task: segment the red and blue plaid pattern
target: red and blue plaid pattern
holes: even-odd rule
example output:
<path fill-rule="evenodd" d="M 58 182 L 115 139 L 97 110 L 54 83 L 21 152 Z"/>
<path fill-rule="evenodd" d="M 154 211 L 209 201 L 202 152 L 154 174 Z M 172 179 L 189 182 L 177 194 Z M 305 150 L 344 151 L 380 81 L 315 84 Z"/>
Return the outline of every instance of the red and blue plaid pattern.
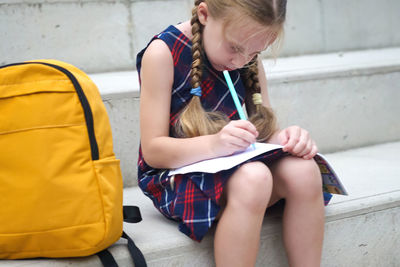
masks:
<path fill-rule="evenodd" d="M 168 177 L 168 170 L 162 169 L 154 169 L 144 161 L 141 150 L 139 148 L 138 169 L 138 183 L 144 194 L 152 200 L 156 208 L 166 217 L 180 222 L 179 230 L 194 240 L 201 241 L 215 220 L 220 208 L 219 201 L 221 197 L 225 183 L 239 166 L 215 174 L 205 173 L 193 173 Z M 173 127 L 181 111 L 191 98 L 190 71 L 192 62 L 191 49 L 191 41 L 174 26 L 171 26 L 151 40 L 161 39 L 169 46 L 174 64 L 174 81 L 172 91 L 170 118 L 170 135 L 173 136 Z M 202 82 L 201 86 L 202 90 L 201 103 L 206 110 L 219 111 L 224 112 L 231 119 L 239 119 L 238 114 L 222 73 L 217 71 L 208 63 L 207 58 L 205 59 Z M 240 78 L 240 71 L 231 71 L 230 73 L 240 100 L 243 104 L 245 90 Z M 249 161 L 262 161 L 267 164 L 286 155 L 280 152 L 262 154 Z M 140 74 L 141 62 L 146 47 L 137 55 L 137 69 Z M 326 205 L 329 200 L 330 195 L 325 197 Z"/>

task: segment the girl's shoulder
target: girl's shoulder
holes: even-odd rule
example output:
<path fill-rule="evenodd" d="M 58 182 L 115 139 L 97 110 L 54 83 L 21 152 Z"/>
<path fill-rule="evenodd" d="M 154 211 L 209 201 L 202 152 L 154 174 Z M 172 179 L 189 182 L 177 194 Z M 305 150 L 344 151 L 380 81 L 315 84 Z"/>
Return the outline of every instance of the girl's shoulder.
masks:
<path fill-rule="evenodd" d="M 161 32 L 153 37 L 143 50 L 138 53 L 137 58 L 137 68 L 140 69 L 142 60 L 146 52 L 147 58 L 150 54 L 152 56 L 164 58 L 167 56 L 175 58 L 188 54 L 186 53 L 181 54 L 183 50 L 191 51 L 191 41 L 189 38 L 183 31 L 187 31 L 186 26 L 181 27 L 183 23 L 176 26 L 171 25 Z"/>
<path fill-rule="evenodd" d="M 165 42 L 159 39 L 155 39 L 157 40 L 154 40 L 148 45 L 141 58 L 142 62 L 144 60 L 147 62 L 153 62 L 153 64 L 172 65 L 172 59 L 169 47 L 168 46 Z"/>
<path fill-rule="evenodd" d="M 189 39 L 192 39 L 191 26 L 190 21 L 185 21 L 185 22 L 177 24 L 178 25 L 172 26 L 174 27 L 182 33 Z"/>
<path fill-rule="evenodd" d="M 192 44 L 191 41 L 191 34 L 189 34 L 190 30 L 186 29 L 188 28 L 184 26 L 181 26 L 186 23 L 182 23 L 175 26 L 174 25 L 170 25 L 167 29 L 162 32 L 154 37 L 153 40 L 155 39 L 159 39 L 165 42 L 170 49 L 173 54 L 176 51 L 180 51 L 176 49 L 178 48 L 181 50 L 185 48 L 187 48 L 191 49 Z"/>

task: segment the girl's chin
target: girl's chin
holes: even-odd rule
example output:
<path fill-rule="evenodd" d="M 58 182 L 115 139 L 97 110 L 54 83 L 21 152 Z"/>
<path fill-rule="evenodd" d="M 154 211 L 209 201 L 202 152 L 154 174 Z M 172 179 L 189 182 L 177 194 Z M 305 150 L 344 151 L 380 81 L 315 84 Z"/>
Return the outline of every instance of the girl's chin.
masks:
<path fill-rule="evenodd" d="M 229 68 L 225 66 L 219 65 L 213 65 L 214 69 L 218 71 L 222 71 L 226 70 L 230 71 L 235 70 L 230 68 Z"/>
<path fill-rule="evenodd" d="M 224 70 L 223 66 L 217 65 L 212 64 L 213 68 L 218 71 L 223 71 Z"/>

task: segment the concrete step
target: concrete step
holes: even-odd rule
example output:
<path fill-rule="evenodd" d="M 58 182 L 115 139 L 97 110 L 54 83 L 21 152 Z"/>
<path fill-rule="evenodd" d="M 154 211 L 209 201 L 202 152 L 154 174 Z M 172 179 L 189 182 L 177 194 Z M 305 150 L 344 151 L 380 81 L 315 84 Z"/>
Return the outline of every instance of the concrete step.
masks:
<path fill-rule="evenodd" d="M 331 202 L 326 208 L 325 237 L 323 251 L 322 267 L 370 266 L 379 266 L 392 267 L 399 266 L 400 253 L 400 204 L 400 141 L 385 144 L 349 150 L 325 155 L 334 168 L 349 192 L 349 196 L 334 196 Z M 160 266 L 214 266 L 213 259 L 213 232 L 209 233 L 200 244 L 191 240 L 177 230 L 178 224 L 163 217 L 152 205 L 151 201 L 136 187 L 131 187 L 124 190 L 124 203 L 131 205 L 139 205 L 142 211 L 143 221 L 138 224 L 124 224 L 125 229 L 133 238 L 144 254 L 149 266 L 153 267 Z M 268 213 L 263 224 L 261 236 L 261 246 L 257 261 L 257 266 L 264 266 L 279 267 L 287 265 L 281 238 L 281 208 Z M 96 256 L 77 259 L 48 259 L 9 261 L 0 261 L 0 266 L 14 267 L 19 266 L 100 266 L 100 262 Z M 132 266 L 124 241 L 120 241 L 109 249 L 121 266 Z"/>
<path fill-rule="evenodd" d="M 0 40 L 7 40 L 0 43 L 0 65 L 26 60 L 42 58 L 53 58 L 69 62 L 88 72 L 99 72 L 123 70 L 131 70 L 135 68 L 135 55 L 144 46 L 152 36 L 171 24 L 186 20 L 190 17 L 193 0 L 150 1 L 146 0 L 51 0 L 0 0 Z M 399 10 L 400 2 L 396 0 L 383 0 L 377 6 L 376 1 L 356 0 L 347 5 L 340 1 L 318 0 L 308 0 L 306 1 L 288 1 L 285 43 L 282 52 L 282 56 L 326 53 L 331 52 L 400 46 L 400 36 L 396 27 L 400 22 Z"/>
<path fill-rule="evenodd" d="M 386 49 L 365 50 L 342 53 L 335 53 L 284 58 L 279 58 L 275 64 L 271 61 L 265 60 L 264 65 L 266 69 L 271 103 L 276 112 L 281 127 L 297 124 L 308 130 L 317 142 L 321 152 L 325 153 L 396 140 L 400 140 L 400 121 L 397 116 L 400 112 L 400 106 L 398 102 L 400 98 L 400 48 L 390 48 Z M 139 128 L 139 88 L 137 72 L 133 71 L 96 74 L 90 75 L 99 88 L 108 111 L 113 131 L 115 151 L 118 157 L 122 160 L 121 164 L 126 186 L 136 185 L 136 165 L 138 146 L 140 137 Z"/>

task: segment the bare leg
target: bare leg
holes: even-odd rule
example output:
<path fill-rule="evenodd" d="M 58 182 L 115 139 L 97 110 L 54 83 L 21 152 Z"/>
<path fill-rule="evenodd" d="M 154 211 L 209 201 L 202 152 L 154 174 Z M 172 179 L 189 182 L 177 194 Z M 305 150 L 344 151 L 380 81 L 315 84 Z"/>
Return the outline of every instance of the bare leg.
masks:
<path fill-rule="evenodd" d="M 283 239 L 287 254 L 289 263 L 291 267 L 302 266 L 310 267 L 315 266 L 320 266 L 322 250 L 324 230 L 324 209 L 321 177 L 317 164 L 312 160 L 304 160 L 300 158 L 288 157 L 276 163 L 271 169 L 274 176 L 274 190 L 272 195 L 272 199 L 285 198 L 286 202 L 283 218 Z"/>
<path fill-rule="evenodd" d="M 261 227 L 266 208 L 268 204 L 272 189 L 272 176 L 267 166 L 259 162 L 253 162 L 244 165 L 237 170 L 229 180 L 226 190 L 227 202 L 226 206 L 218 223 L 215 235 L 214 248 L 216 265 L 219 267 L 227 266 L 231 267 L 238 266 L 242 266 L 247 267 L 255 265 L 259 247 Z"/>

